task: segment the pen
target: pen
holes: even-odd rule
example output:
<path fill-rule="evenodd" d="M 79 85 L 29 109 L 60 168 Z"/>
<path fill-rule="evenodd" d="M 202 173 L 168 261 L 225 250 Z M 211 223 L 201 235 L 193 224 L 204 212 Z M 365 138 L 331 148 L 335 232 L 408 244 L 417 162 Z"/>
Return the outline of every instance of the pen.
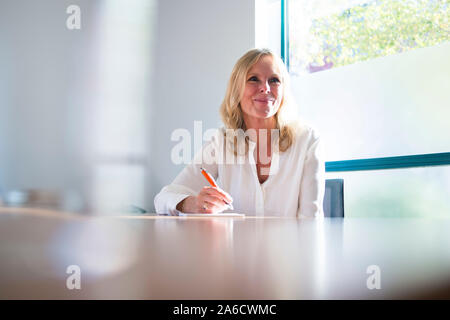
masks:
<path fill-rule="evenodd" d="M 200 168 L 203 175 L 210 184 L 212 186 L 218 188 L 218 186 L 215 181 L 214 179 L 204 168 Z M 224 202 L 228 205 L 230 210 L 234 210 L 234 209 L 231 203 L 229 203 L 224 200 Z"/>

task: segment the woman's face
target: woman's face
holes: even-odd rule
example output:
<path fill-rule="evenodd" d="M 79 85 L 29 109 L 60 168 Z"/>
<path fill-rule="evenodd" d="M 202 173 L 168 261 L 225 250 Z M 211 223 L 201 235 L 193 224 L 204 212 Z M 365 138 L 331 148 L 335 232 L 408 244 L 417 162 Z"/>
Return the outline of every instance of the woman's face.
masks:
<path fill-rule="evenodd" d="M 283 90 L 283 85 L 281 82 L 281 74 L 279 68 L 275 65 L 271 56 L 267 55 L 259 59 L 257 63 L 252 66 L 247 75 L 243 96 L 240 102 L 244 117 L 250 120 L 268 119 L 274 116 L 277 112 L 280 106 L 282 100 Z"/>

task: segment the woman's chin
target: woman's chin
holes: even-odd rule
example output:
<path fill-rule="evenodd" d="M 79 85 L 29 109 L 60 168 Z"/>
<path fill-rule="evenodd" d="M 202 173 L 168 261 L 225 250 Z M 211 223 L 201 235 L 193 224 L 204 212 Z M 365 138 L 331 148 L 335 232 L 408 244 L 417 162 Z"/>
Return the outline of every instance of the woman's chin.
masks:
<path fill-rule="evenodd" d="M 273 116 L 274 114 L 273 109 L 269 107 L 267 108 L 265 108 L 258 110 L 258 113 L 259 117 L 264 118 L 269 118 Z"/>
<path fill-rule="evenodd" d="M 269 112 L 265 113 L 262 113 L 258 114 L 256 118 L 260 119 L 261 120 L 269 119 L 273 117 L 273 114 Z"/>
<path fill-rule="evenodd" d="M 264 119 L 268 119 L 274 116 L 275 112 L 274 112 L 273 108 L 269 107 L 266 108 L 255 108 L 251 114 L 247 114 L 251 116 L 250 117 L 263 120 Z"/>

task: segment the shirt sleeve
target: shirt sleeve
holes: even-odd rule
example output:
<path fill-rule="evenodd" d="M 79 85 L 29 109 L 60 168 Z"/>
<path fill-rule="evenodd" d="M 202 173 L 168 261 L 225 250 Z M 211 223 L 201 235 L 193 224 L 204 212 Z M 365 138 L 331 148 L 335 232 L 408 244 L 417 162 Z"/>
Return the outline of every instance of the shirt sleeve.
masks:
<path fill-rule="evenodd" d="M 214 135 L 209 142 L 205 144 L 199 152 L 195 156 L 192 162 L 185 167 L 178 175 L 171 184 L 164 187 L 162 189 L 156 196 L 154 200 L 155 209 L 158 214 L 163 214 L 178 215 L 179 211 L 175 208 L 181 201 L 189 196 L 196 196 L 201 190 L 205 186 L 209 185 L 207 181 L 202 174 L 200 168 L 204 168 L 208 172 L 217 180 L 218 173 L 217 154 L 219 150 L 218 145 L 218 135 Z"/>
<path fill-rule="evenodd" d="M 323 208 L 323 202 L 325 187 L 325 164 L 323 158 L 322 144 L 320 139 L 314 131 L 312 131 L 305 159 L 299 194 L 299 206 L 297 214 L 297 217 L 324 217 Z"/>

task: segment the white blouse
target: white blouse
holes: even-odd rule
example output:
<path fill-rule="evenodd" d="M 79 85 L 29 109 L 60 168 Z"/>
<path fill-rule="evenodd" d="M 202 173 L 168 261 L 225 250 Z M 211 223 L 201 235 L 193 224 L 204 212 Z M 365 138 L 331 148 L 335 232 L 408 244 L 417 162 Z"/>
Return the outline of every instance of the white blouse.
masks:
<path fill-rule="evenodd" d="M 177 204 L 188 196 L 196 196 L 204 186 L 210 186 L 199 169 L 203 167 L 216 179 L 218 186 L 230 194 L 233 199 L 234 212 L 243 213 L 247 215 L 266 216 L 301 217 L 323 217 L 323 200 L 325 185 L 324 175 L 325 169 L 321 148 L 320 139 L 312 128 L 304 126 L 297 133 L 293 144 L 287 151 L 272 154 L 269 176 L 265 182 L 261 184 L 258 178 L 255 159 L 256 151 L 256 143 L 249 139 L 249 152 L 244 156 L 237 156 L 229 149 L 224 136 L 224 128 L 217 130 L 217 134 L 198 152 L 191 163 L 185 167 L 170 185 L 164 187 L 155 198 L 154 202 L 157 213 L 164 214 L 178 215 L 176 208 Z"/>

